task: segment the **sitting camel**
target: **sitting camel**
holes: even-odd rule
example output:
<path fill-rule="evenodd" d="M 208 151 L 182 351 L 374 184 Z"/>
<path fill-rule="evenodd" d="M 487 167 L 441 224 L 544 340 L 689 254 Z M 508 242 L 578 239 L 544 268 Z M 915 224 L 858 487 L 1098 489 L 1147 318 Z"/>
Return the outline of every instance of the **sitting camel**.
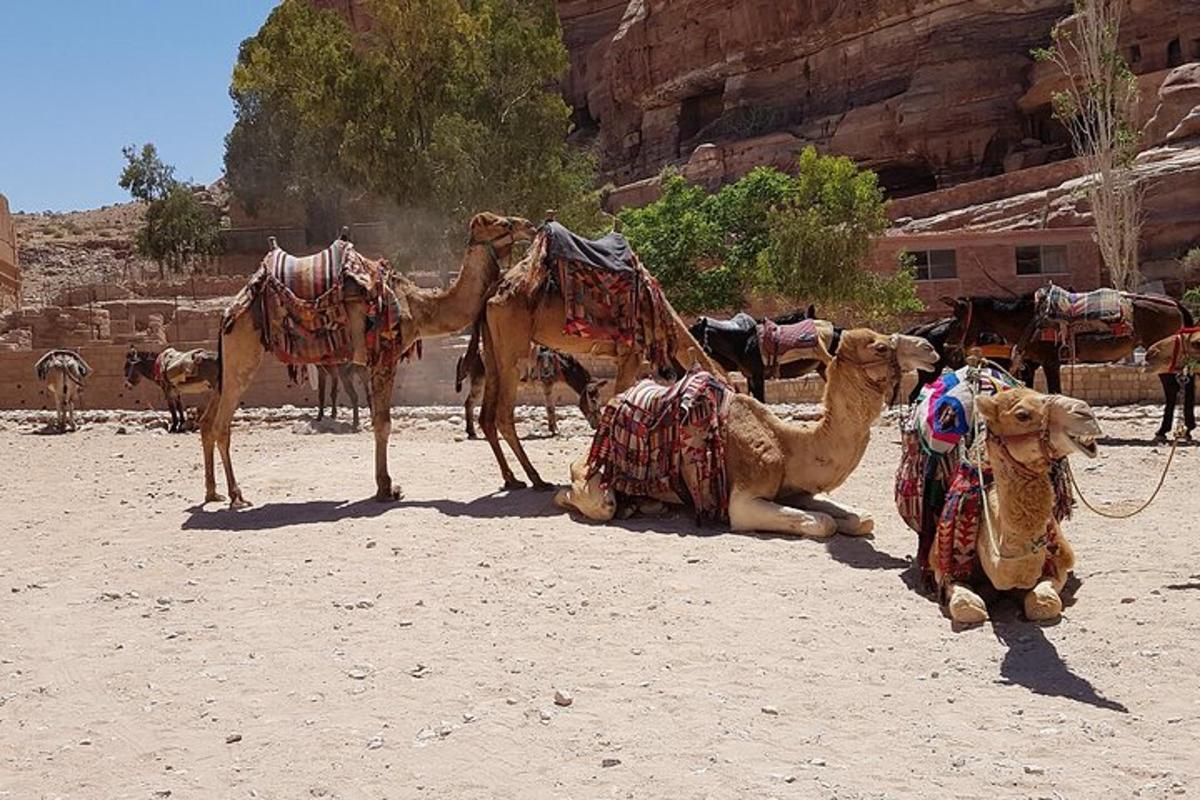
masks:
<path fill-rule="evenodd" d="M 375 452 L 376 499 L 395 500 L 403 495 L 388 472 L 387 448 L 391 427 L 391 405 L 397 361 L 423 339 L 455 334 L 477 320 L 516 242 L 533 240 L 537 228 L 526 219 L 483 213 L 472 218 L 460 273 L 447 289 L 421 289 L 405 277 L 392 272 L 385 262 L 373 262 L 355 253 L 354 258 L 361 259 L 360 271 L 374 277 L 374 288 L 387 291 L 368 297 L 367 290 L 347 273 L 343 275 L 344 301 L 337 303 L 354 341 L 374 339 L 377 343 L 370 360 L 371 385 L 370 396 Z M 219 342 L 222 368 L 220 392 L 210 402 L 201 421 L 205 474 L 206 501 L 218 500 L 214 471 L 214 446 L 219 447 L 224 466 L 231 507 L 248 506 L 234 476 L 230 455 L 230 424 L 241 398 L 251 382 L 267 349 L 264 313 L 253 311 L 264 290 L 254 276 L 249 285 L 245 313 L 226 313 Z M 378 300 L 381 306 L 395 301 L 399 315 L 369 329 L 368 305 Z M 264 268 L 280 259 L 274 250 L 264 262 Z M 394 347 L 378 343 L 383 340 L 394 342 Z"/>
<path fill-rule="evenodd" d="M 681 319 L 662 295 L 660 287 L 617 232 L 595 242 L 581 239 L 551 220 L 544 225 L 526 257 L 506 273 L 496 294 L 487 302 L 483 329 L 486 384 L 480 422 L 508 489 L 522 488 L 526 485 L 515 477 L 503 454 L 498 437 L 502 435 L 535 489 L 553 488 L 537 472 L 517 436 L 514 414 L 522 360 L 527 359 L 531 344 L 538 344 L 562 353 L 605 357 L 617 360 L 616 391 L 620 392 L 634 384 L 645 361 L 653 361 L 660 371 L 670 366 L 682 373 L 694 365 L 726 379 L 726 373 L 696 342 Z M 611 303 L 613 308 L 578 310 L 578 297 L 560 284 L 565 280 L 575 280 L 580 275 L 580 295 L 590 298 L 585 303 Z M 598 274 L 621 276 L 620 290 L 595 278 Z M 577 315 L 594 314 L 608 318 L 594 324 L 585 324 Z M 620 267 L 596 267 L 594 262 L 619 263 Z M 573 298 L 570 310 L 564 296 Z"/>
<path fill-rule="evenodd" d="M 56 349 L 46 353 L 35 363 L 34 368 L 38 379 L 44 382 L 47 394 L 54 398 L 57 414 L 56 427 L 59 433 L 65 433 L 68 427 L 73 431 L 78 429 L 74 417 L 75 408 L 86 378 L 92 371 L 90 367 L 79 354 L 71 350 Z"/>
<path fill-rule="evenodd" d="M 155 383 L 162 391 L 171 417 L 168 432 L 175 433 L 185 431 L 186 419 L 183 395 L 207 393 L 217 388 L 220 376 L 220 365 L 217 353 L 202 349 L 196 349 L 184 352 L 171 348 L 166 348 L 160 353 L 140 351 L 131 345 L 126 357 L 124 374 L 126 388 L 132 389 L 144 378 Z"/>
<path fill-rule="evenodd" d="M 1062 611 L 1061 591 L 1074 564 L 1074 553 L 1059 527 L 1054 507 L 1060 499 L 1050 474 L 1056 462 L 1076 452 L 1093 459 L 1097 455 L 1096 438 L 1102 433 L 1091 409 L 1086 402 L 1059 395 L 1045 395 L 1026 388 L 1015 388 L 992 395 L 976 396 L 975 406 L 987 430 L 986 446 L 987 462 L 995 479 L 986 489 L 986 504 L 978 522 L 973 563 L 966 563 L 964 573 L 982 574 L 995 589 L 1023 591 L 1024 612 L 1031 621 L 1057 619 Z M 955 623 L 981 623 L 989 617 L 986 604 L 962 576 L 946 575 L 945 566 L 957 562 L 940 551 L 945 545 L 940 534 L 933 542 L 928 564 L 939 586 L 943 586 L 948 614 Z M 953 530 L 947 541 L 957 538 L 958 532 Z"/>
<path fill-rule="evenodd" d="M 858 465 L 869 443 L 870 429 L 906 371 L 929 368 L 938 356 L 930 344 L 922 339 L 898 334 L 886 336 L 864 328 L 844 331 L 837 354 L 831 357 L 822 347 L 817 350 L 827 369 L 823 417 L 815 425 L 782 421 L 769 407 L 747 395 L 727 393 L 722 434 L 730 527 L 736 531 L 761 531 L 826 538 L 836 532 L 860 536 L 873 531 L 873 520 L 866 512 L 836 503 L 825 494 L 841 485 Z M 590 457 L 577 460 L 571 467 L 571 486 L 558 492 L 555 503 L 598 521 L 610 521 L 618 510 L 616 493 L 604 483 L 599 467 Z M 649 499 L 677 505 L 683 501 L 677 493 L 670 490 Z M 643 387 L 639 387 L 609 402 L 617 405 Z"/>

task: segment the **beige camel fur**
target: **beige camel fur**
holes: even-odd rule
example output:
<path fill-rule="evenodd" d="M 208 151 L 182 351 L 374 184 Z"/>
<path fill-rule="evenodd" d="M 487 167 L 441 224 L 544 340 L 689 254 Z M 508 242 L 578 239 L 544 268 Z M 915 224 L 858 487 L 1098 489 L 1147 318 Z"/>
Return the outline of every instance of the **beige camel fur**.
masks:
<path fill-rule="evenodd" d="M 827 383 L 823 397 L 824 414 L 817 424 L 798 424 L 781 420 L 768 406 L 745 394 L 730 397 L 725 429 L 726 467 L 730 487 L 729 522 L 734 531 L 763 531 L 825 538 L 836 532 L 864 536 L 873 529 L 873 520 L 866 512 L 836 503 L 825 494 L 841 485 L 857 466 L 868 445 L 871 427 L 905 371 L 930 368 L 938 358 L 933 346 L 923 339 L 901 335 L 886 336 L 866 329 L 844 331 L 836 357 L 821 353 L 827 364 Z M 613 491 L 601 489 L 598 476 L 586 479 L 586 456 L 571 465 L 571 487 L 559 491 L 555 501 L 562 507 L 575 510 L 594 520 L 607 521 L 617 512 Z M 671 495 L 652 499 L 677 505 L 679 496 Z"/>
<path fill-rule="evenodd" d="M 391 280 L 403 308 L 399 340 L 406 348 L 421 339 L 454 334 L 477 320 L 488 296 L 492 293 L 515 242 L 532 240 L 537 230 L 528 220 L 485 213 L 474 216 L 469 226 L 469 238 L 459 275 L 448 289 L 423 290 L 404 277 L 393 273 Z M 221 337 L 222 382 L 220 392 L 212 398 L 201 421 L 205 474 L 206 502 L 223 499 L 216 492 L 213 449 L 218 446 L 224 466 L 231 507 L 248 506 L 236 481 L 230 458 L 230 422 L 265 353 L 251 314 L 245 312 Z M 387 446 L 391 428 L 390 408 L 397 360 L 383 358 L 370 365 L 371 381 L 370 397 L 375 448 L 376 499 L 398 499 L 402 494 L 388 473 Z M 352 280 L 347 285 L 347 310 L 350 325 L 366 330 L 366 302 Z"/>
<path fill-rule="evenodd" d="M 601 340 L 563 333 L 566 312 L 561 293 L 529 288 L 523 276 L 529 268 L 528 259 L 515 267 L 505 276 L 500 290 L 486 303 L 483 348 L 487 378 L 480 418 L 481 426 L 496 459 L 507 490 L 526 486 L 514 476 L 500 446 L 498 435 L 502 435 L 535 489 L 553 488 L 542 479 L 525 452 L 516 432 L 514 413 L 523 360 L 527 358 L 532 342 L 572 356 L 591 355 L 609 358 L 618 362 L 614 389 L 618 394 L 633 385 L 643 370 L 646 355 L 636 346 L 628 347 L 609 340 Z M 695 366 L 725 378 L 727 374 L 697 343 L 677 313 L 668 304 L 667 308 L 675 334 L 675 350 L 671 355 L 677 365 L 686 370 Z"/>
<path fill-rule="evenodd" d="M 1158 374 L 1178 372 L 1186 366 L 1191 366 L 1200 363 L 1200 332 L 1189 329 L 1163 338 L 1149 347 L 1145 355 L 1145 367 L 1148 371 Z"/>
<path fill-rule="evenodd" d="M 1055 497 L 1050 475 L 1052 461 L 1079 452 L 1092 459 L 1096 454 L 1095 438 L 1102 433 L 1090 407 L 1083 401 L 1058 395 L 1046 395 L 1020 387 L 994 396 L 978 396 L 975 407 L 985 422 L 987 455 L 995 480 L 986 492 L 987 512 L 981 520 L 976 548 L 980 567 L 995 589 L 1024 591 L 1024 612 L 1031 621 L 1056 619 L 1063 609 L 1060 594 L 1074 563 L 1074 553 L 1053 516 Z M 966 624 L 982 622 L 988 618 L 987 606 L 979 595 L 964 583 L 951 582 L 946 595 L 948 613 L 954 622 Z M 1058 551 L 1050 555 L 1052 577 L 1042 577 L 1047 558 L 1046 539 L 1048 529 L 1053 529 Z M 935 540 L 929 559 L 939 586 L 943 580 L 938 565 L 938 546 Z"/>

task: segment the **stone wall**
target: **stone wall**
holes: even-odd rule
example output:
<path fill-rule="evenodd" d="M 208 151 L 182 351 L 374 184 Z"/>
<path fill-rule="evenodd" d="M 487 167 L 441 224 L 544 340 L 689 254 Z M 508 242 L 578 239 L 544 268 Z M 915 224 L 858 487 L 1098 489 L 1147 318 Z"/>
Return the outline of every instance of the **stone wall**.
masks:
<path fill-rule="evenodd" d="M 6 197 L 0 193 L 0 312 L 18 306 L 20 302 L 20 274 L 18 262 L 16 234 L 15 228 Z"/>

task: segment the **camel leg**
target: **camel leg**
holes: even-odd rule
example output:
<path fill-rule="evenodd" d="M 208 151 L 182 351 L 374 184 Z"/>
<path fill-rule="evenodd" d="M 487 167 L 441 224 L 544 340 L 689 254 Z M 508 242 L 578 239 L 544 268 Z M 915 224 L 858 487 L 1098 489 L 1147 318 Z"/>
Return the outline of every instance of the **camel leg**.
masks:
<path fill-rule="evenodd" d="M 553 384 L 543 383 L 544 398 L 550 435 L 557 436 L 557 429 L 556 408 L 552 397 L 553 389 Z"/>
<path fill-rule="evenodd" d="M 318 390 L 318 412 L 316 420 L 321 421 L 324 417 L 326 392 L 327 388 L 327 376 L 325 370 L 319 366 L 317 368 Z"/>
<path fill-rule="evenodd" d="M 467 439 L 477 439 L 475 423 L 475 410 L 484 391 L 486 377 L 478 377 L 472 376 L 470 380 L 469 389 L 464 405 L 464 413 Z"/>
<path fill-rule="evenodd" d="M 384 502 L 402 499 L 403 494 L 399 486 L 393 485 L 388 468 L 388 446 L 391 429 L 391 421 L 390 410 L 395 376 L 396 364 L 394 360 L 384 359 L 373 365 L 370 372 L 372 380 L 370 402 L 372 414 L 372 424 L 375 443 L 375 471 L 377 486 L 376 500 Z"/>
<path fill-rule="evenodd" d="M 946 606 L 947 612 L 953 622 L 966 625 L 982 623 L 988 619 L 988 613 L 986 605 L 980 596 L 963 584 L 957 583 L 952 583 L 947 594 L 947 601 Z"/>
<path fill-rule="evenodd" d="M 515 429 L 514 411 L 519 381 L 518 362 L 528 353 L 532 334 L 532 322 L 526 310 L 495 305 L 496 298 L 489 302 L 483 329 L 485 369 L 486 381 L 480 423 L 501 471 L 505 489 L 521 489 L 526 485 L 516 478 L 504 457 L 499 440 L 499 434 L 503 436 L 535 488 L 548 488 L 524 452 Z"/>
<path fill-rule="evenodd" d="M 815 495 L 801 495 L 795 499 L 794 505 L 805 510 L 823 513 L 833 518 L 837 526 L 837 533 L 855 536 L 869 535 L 874 530 L 874 521 L 870 514 L 863 510 L 837 502 L 824 493 Z"/>
<path fill-rule="evenodd" d="M 758 531 L 807 536 L 824 539 L 834 534 L 837 526 L 833 518 L 821 512 L 811 512 L 787 506 L 735 489 L 730 495 L 729 514 L 731 529 L 737 531 Z"/>
<path fill-rule="evenodd" d="M 221 335 L 221 391 L 214 397 L 202 420 L 201 436 L 205 467 L 206 502 L 222 499 L 216 492 L 212 447 L 219 448 L 224 469 L 231 508 L 248 506 L 233 474 L 230 450 L 230 434 L 231 422 L 242 396 L 251 383 L 261 363 L 264 349 L 248 313 L 235 322 L 231 330 Z"/>
<path fill-rule="evenodd" d="M 1062 609 L 1062 603 L 1059 593 L 1061 586 L 1056 587 L 1051 579 L 1043 579 L 1036 584 L 1033 589 L 1026 593 L 1023 600 L 1025 615 L 1030 621 L 1042 621 L 1058 619 L 1061 615 Z"/>

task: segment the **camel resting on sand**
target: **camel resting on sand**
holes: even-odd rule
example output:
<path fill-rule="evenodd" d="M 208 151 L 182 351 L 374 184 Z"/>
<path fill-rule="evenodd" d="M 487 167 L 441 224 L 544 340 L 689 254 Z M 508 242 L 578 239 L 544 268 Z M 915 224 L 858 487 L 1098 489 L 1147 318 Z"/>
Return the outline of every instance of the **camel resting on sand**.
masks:
<path fill-rule="evenodd" d="M 363 286 L 346 276 L 344 283 L 344 309 L 347 327 L 357 350 L 359 341 L 394 337 L 395 347 L 377 347 L 369 364 L 371 377 L 370 398 L 375 449 L 376 499 L 395 500 L 403 495 L 388 472 L 387 446 L 391 428 L 391 405 L 396 367 L 401 355 L 423 339 L 456 334 L 477 320 L 516 241 L 531 241 L 537 230 L 527 219 L 482 213 L 471 219 L 467 245 L 459 275 L 449 288 L 437 290 L 421 289 L 405 277 L 392 272 L 384 262 L 365 261 L 371 275 L 390 286 L 399 305 L 399 318 L 389 323 L 390 329 L 367 331 L 369 298 Z M 202 417 L 201 428 L 205 470 L 206 501 L 220 500 L 215 483 L 214 447 L 221 449 L 231 507 L 248 506 L 235 479 L 230 456 L 230 426 L 235 410 L 257 371 L 266 350 L 261 320 L 249 312 L 231 317 L 227 311 L 220 340 L 221 385 Z"/>
<path fill-rule="evenodd" d="M 981 514 L 975 546 L 977 569 L 998 590 L 1022 590 L 1025 615 L 1031 620 L 1056 620 L 1062 612 L 1061 591 L 1074 564 L 1074 554 L 1054 515 L 1056 496 L 1050 473 L 1054 462 L 1077 452 L 1093 459 L 1097 453 L 1095 440 L 1102 432 L 1088 403 L 1060 395 L 1045 395 L 1030 389 L 1017 388 L 989 396 L 976 396 L 975 405 L 987 428 L 986 453 L 995 480 L 986 489 L 986 513 Z M 965 624 L 984 622 L 989 616 L 985 602 L 966 582 L 950 579 L 941 571 L 940 537 L 935 539 L 928 559 L 938 585 L 945 586 L 946 609 L 953 622 Z"/>
<path fill-rule="evenodd" d="M 836 532 L 859 536 L 873 531 L 873 520 L 866 512 L 836 503 L 824 494 L 840 486 L 856 468 L 868 445 L 871 427 L 905 371 L 928 369 L 938 358 L 932 346 L 923 339 L 896 334 L 888 336 L 866 329 L 844 331 L 836 357 L 821 350 L 821 359 L 827 363 L 827 381 L 823 400 L 825 411 L 818 424 L 799 424 L 781 420 L 769 407 L 747 395 L 730 395 L 723 430 L 730 527 L 736 531 L 761 531 L 826 538 Z M 590 476 L 587 456 L 571 465 L 571 486 L 558 492 L 555 503 L 597 521 L 610 521 L 618 510 L 615 492 L 601 486 L 601 475 Z M 678 494 L 669 493 L 649 499 L 674 504 L 682 503 Z"/>

